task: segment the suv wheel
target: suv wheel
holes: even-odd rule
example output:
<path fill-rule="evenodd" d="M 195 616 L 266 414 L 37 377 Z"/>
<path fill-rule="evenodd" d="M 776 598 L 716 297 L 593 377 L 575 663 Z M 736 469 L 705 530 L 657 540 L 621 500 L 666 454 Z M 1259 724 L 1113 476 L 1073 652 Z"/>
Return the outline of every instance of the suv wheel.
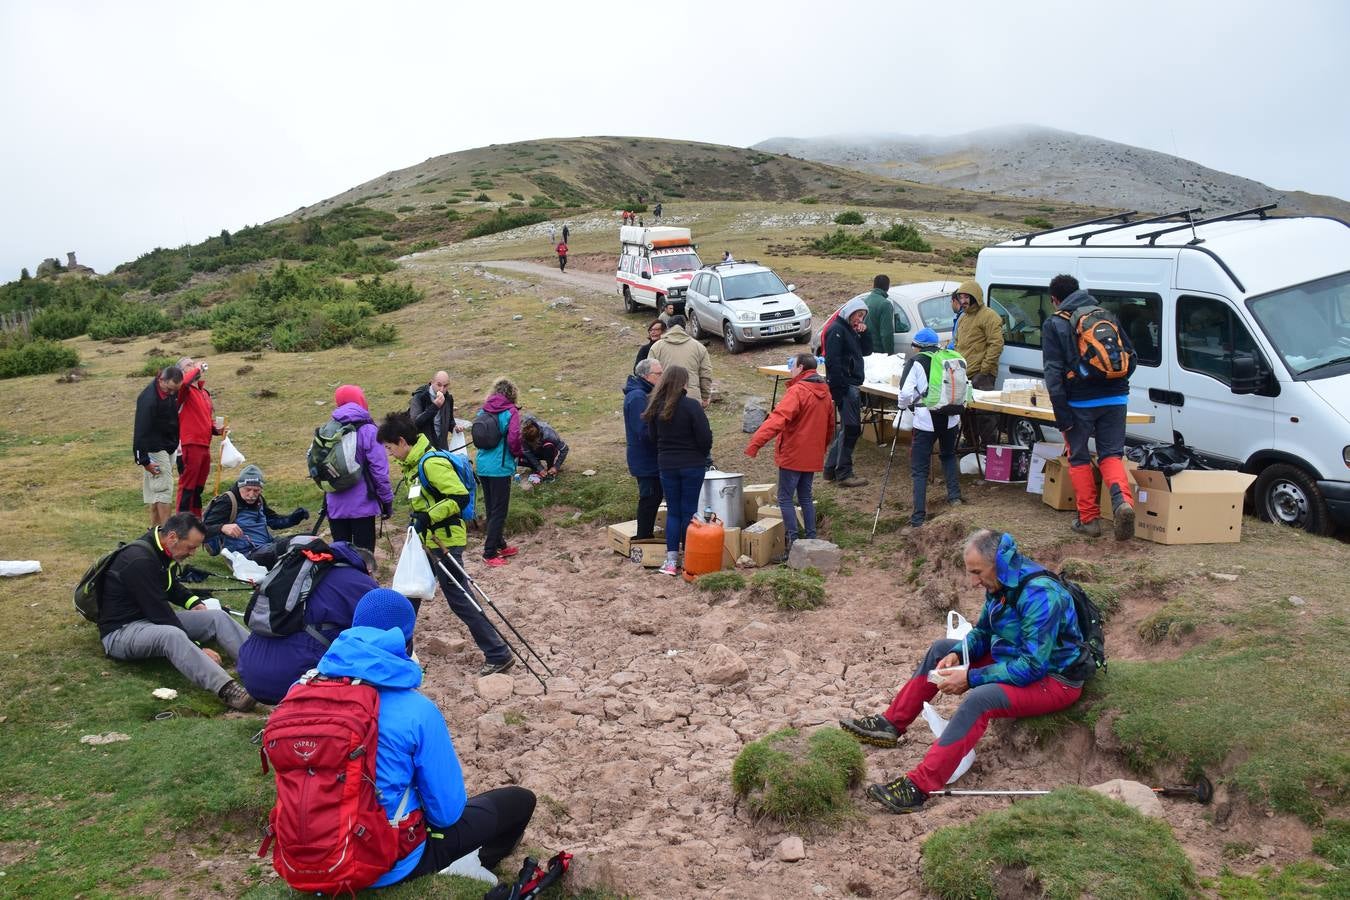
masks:
<path fill-rule="evenodd" d="M 723 338 L 724 344 L 728 352 L 732 354 L 740 354 L 744 349 L 742 342 L 736 337 L 734 329 L 730 321 L 723 321 Z"/>
<path fill-rule="evenodd" d="M 1330 518 L 1327 505 L 1311 476 L 1301 468 L 1287 464 L 1274 464 L 1263 470 L 1255 483 L 1254 491 L 1257 510 L 1262 520 L 1304 529 L 1312 534 L 1327 534 L 1330 530 Z"/>
<path fill-rule="evenodd" d="M 1009 440 L 1011 444 L 1029 448 L 1044 439 L 1042 428 L 1036 421 L 1024 418 L 1010 418 L 1007 427 Z"/>
<path fill-rule="evenodd" d="M 626 284 L 623 288 L 623 298 L 625 311 L 628 313 L 635 313 L 639 311 L 638 307 L 633 298 L 629 288 Z"/>
<path fill-rule="evenodd" d="M 701 340 L 703 336 L 698 317 L 696 313 L 686 303 L 686 330 L 690 337 L 695 340 Z"/>
<path fill-rule="evenodd" d="M 793 342 L 800 345 L 805 344 L 811 339 L 811 332 L 807 331 L 793 336 Z"/>

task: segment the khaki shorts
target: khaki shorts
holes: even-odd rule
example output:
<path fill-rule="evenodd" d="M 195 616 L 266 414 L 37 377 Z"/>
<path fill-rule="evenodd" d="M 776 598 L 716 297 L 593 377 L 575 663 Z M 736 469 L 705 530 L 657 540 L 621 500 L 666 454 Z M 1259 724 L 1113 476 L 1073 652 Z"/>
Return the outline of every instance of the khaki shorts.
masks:
<path fill-rule="evenodd" d="M 160 466 L 160 475 L 154 475 L 148 470 L 143 470 L 143 502 L 147 504 L 161 503 L 172 504 L 174 497 L 174 480 L 172 454 L 166 451 L 157 451 L 149 454 L 151 463 Z"/>

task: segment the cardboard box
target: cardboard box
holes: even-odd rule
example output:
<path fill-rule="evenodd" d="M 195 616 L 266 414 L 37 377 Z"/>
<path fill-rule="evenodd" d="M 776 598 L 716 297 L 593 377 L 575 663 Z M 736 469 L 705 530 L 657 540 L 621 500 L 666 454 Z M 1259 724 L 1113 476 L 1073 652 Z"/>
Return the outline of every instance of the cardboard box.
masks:
<path fill-rule="evenodd" d="M 1100 484 L 1099 505 L 1101 518 L 1106 521 L 1113 521 L 1114 517 L 1112 507 L 1112 500 L 1110 492 L 1110 485 L 1100 475 L 1100 470 L 1095 473 Z M 1134 473 L 1138 470 L 1138 464 L 1131 460 L 1124 459 L 1127 475 L 1127 480 L 1132 496 L 1138 497 L 1138 484 Z"/>
<path fill-rule="evenodd" d="M 615 552 L 627 557 L 633 558 L 633 548 L 648 545 L 659 544 L 664 554 L 665 539 L 664 535 L 660 534 L 661 529 L 657 528 L 657 535 L 653 538 L 640 541 L 636 540 L 637 524 L 636 520 L 610 525 L 607 531 L 607 544 Z"/>
<path fill-rule="evenodd" d="M 759 507 L 776 504 L 777 484 L 746 484 L 742 489 L 744 516 L 744 521 L 748 523 L 756 521 Z"/>
<path fill-rule="evenodd" d="M 756 521 L 768 518 L 782 519 L 782 511 L 780 507 L 775 504 L 762 506 L 758 508 L 756 517 L 754 517 Z M 794 506 L 796 513 L 797 524 L 799 534 L 804 528 L 804 517 L 800 506 Z"/>
<path fill-rule="evenodd" d="M 657 568 L 664 562 L 666 553 L 664 538 L 656 542 L 635 542 L 631 544 L 629 558 L 645 568 Z"/>
<path fill-rule="evenodd" d="M 1033 445 L 1029 466 L 1027 480 L 1027 489 L 1029 493 L 1040 494 L 1044 492 L 1044 471 L 1047 462 L 1061 455 L 1063 449 L 1061 444 L 1053 442 L 1039 442 Z"/>
<path fill-rule="evenodd" d="M 722 565 L 723 569 L 733 569 L 742 552 L 742 530 L 739 526 L 738 527 L 724 528 L 724 551 Z"/>
<path fill-rule="evenodd" d="M 1138 484 L 1136 499 L 1136 536 L 1163 544 L 1231 543 L 1240 541 L 1245 492 L 1255 479 L 1255 475 L 1233 471 L 1182 471 L 1169 480 L 1160 471 L 1138 470 L 1134 473 Z"/>
<path fill-rule="evenodd" d="M 1014 445 L 989 445 L 986 449 L 986 461 L 984 477 L 986 481 L 1008 483 L 1026 481 L 1029 473 L 1031 452 L 1030 448 Z"/>
<path fill-rule="evenodd" d="M 756 566 L 764 566 L 770 564 L 773 559 L 785 553 L 785 533 L 784 524 L 781 518 L 772 518 L 758 521 L 742 529 L 741 533 L 742 545 L 742 554 L 750 556 Z"/>
<path fill-rule="evenodd" d="M 871 442 L 881 445 L 889 445 L 895 434 L 895 430 L 893 426 L 893 417 L 882 417 L 864 425 L 864 437 Z"/>
<path fill-rule="evenodd" d="M 1054 509 L 1063 511 L 1076 510 L 1076 501 L 1072 483 L 1069 476 L 1069 464 L 1066 456 L 1059 456 L 1044 463 L 1042 502 Z"/>

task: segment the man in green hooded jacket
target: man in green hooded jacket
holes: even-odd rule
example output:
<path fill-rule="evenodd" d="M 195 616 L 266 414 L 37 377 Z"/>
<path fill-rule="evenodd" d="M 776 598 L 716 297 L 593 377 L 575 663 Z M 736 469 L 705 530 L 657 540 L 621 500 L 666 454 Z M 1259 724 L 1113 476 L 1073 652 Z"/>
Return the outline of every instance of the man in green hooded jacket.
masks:
<path fill-rule="evenodd" d="M 868 333 L 872 335 L 873 352 L 891 355 L 895 353 L 894 334 L 895 312 L 888 295 L 890 281 L 888 275 L 880 274 L 874 277 L 873 290 L 863 298 L 867 308 L 866 320 Z"/>

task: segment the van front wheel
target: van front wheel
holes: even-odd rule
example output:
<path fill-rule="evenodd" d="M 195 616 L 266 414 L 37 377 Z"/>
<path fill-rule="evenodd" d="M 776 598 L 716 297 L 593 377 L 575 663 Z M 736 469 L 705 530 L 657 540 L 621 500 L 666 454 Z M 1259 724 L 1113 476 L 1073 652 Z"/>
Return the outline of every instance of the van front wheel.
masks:
<path fill-rule="evenodd" d="M 628 286 L 623 286 L 623 299 L 626 313 L 635 313 L 639 311 Z"/>
<path fill-rule="evenodd" d="M 1255 484 L 1254 491 L 1257 510 L 1263 520 L 1303 529 L 1314 534 L 1327 534 L 1330 530 L 1330 519 L 1328 507 L 1313 478 L 1304 470 L 1295 466 L 1283 463 L 1270 465 L 1262 471 Z"/>

